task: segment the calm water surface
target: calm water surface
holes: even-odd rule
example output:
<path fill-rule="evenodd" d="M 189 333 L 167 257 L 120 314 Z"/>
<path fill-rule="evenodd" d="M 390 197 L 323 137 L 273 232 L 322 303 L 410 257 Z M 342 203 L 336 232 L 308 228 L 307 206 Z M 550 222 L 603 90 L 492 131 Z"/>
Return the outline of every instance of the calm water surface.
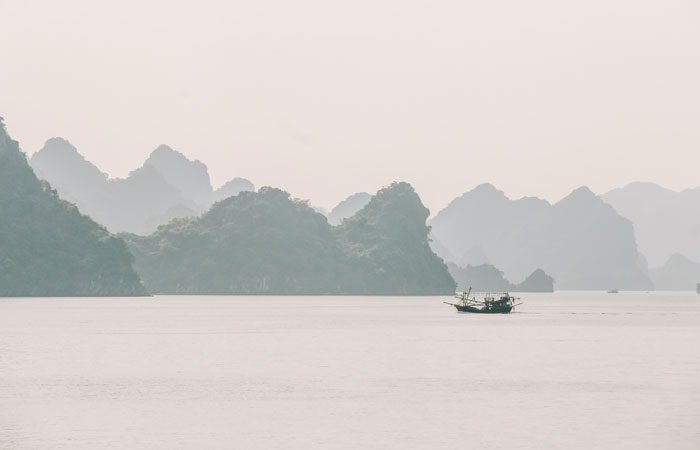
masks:
<path fill-rule="evenodd" d="M 655 449 L 700 449 L 700 295 L 688 293 L 572 293 L 524 294 L 525 303 L 515 314 L 500 316 L 459 314 L 435 297 L 159 297 L 143 299 L 0 299 L 0 448 L 13 450 L 256 449 Z"/>

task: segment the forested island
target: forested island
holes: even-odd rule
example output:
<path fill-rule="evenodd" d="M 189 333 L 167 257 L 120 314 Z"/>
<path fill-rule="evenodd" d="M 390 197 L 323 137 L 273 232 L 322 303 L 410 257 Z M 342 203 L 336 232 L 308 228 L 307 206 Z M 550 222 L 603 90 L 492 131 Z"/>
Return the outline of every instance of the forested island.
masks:
<path fill-rule="evenodd" d="M 645 256 L 637 251 L 635 228 L 639 222 L 644 241 L 655 261 L 677 247 L 694 254 L 698 227 L 696 214 L 685 210 L 697 198 L 697 189 L 676 193 L 654 185 L 636 183 L 599 197 L 583 186 L 555 204 L 531 196 L 512 201 L 491 184 L 483 184 L 457 198 L 428 221 L 429 211 L 408 183 L 393 183 L 373 195 L 363 192 L 350 195 L 329 211 L 294 198 L 287 192 L 270 186 L 257 190 L 251 181 L 236 176 L 216 190 L 211 186 L 207 166 L 162 144 L 125 179 L 112 179 L 87 160 L 64 138 L 52 138 L 29 160 L 8 135 L 3 122 L 0 133 L 0 296 L 124 296 L 154 294 L 291 294 L 364 295 L 447 295 L 459 289 L 547 292 L 557 289 L 693 289 L 700 276 L 699 264 L 676 251 L 664 266 L 648 269 Z M 662 204 L 675 219 L 673 233 L 655 231 L 661 227 L 648 211 Z M 603 200 L 607 199 L 636 219 L 634 224 Z"/>
<path fill-rule="evenodd" d="M 359 198 L 364 207 L 350 218 L 339 208 L 340 225 L 331 226 L 325 216 L 280 189 L 265 187 L 256 192 L 248 181 L 236 178 L 217 191 L 211 189 L 205 165 L 191 161 L 164 145 L 155 150 L 145 164 L 123 180 L 110 180 L 79 154 L 65 139 L 52 139 L 33 158 L 35 166 L 59 183 L 68 196 L 100 214 L 116 214 L 120 208 L 130 208 L 131 224 L 159 209 L 147 206 L 161 197 L 166 205 L 183 199 L 183 217 L 176 217 L 147 236 L 125 233 L 116 237 L 82 213 L 76 205 L 63 200 L 50 184 L 37 178 L 17 142 L 10 139 L 3 124 L 0 139 L 0 204 L 2 211 L 0 226 L 0 296 L 122 296 L 154 294 L 340 294 L 371 295 L 447 295 L 454 292 L 455 284 L 442 260 L 433 253 L 428 244 L 427 210 L 409 183 L 393 183 L 370 198 Z M 202 215 L 195 210 L 224 196 Z"/>
<path fill-rule="evenodd" d="M 60 185 L 65 194 L 117 227 L 128 227 L 178 207 L 182 210 L 148 237 L 129 233 L 116 237 L 79 211 L 77 206 L 60 199 L 58 192 L 46 181 L 39 181 L 16 142 L 8 138 L 3 124 L 1 145 L 2 169 L 0 203 L 3 212 L 0 224 L 1 287 L 3 296 L 59 296 L 172 294 L 345 294 L 368 295 L 449 295 L 456 287 L 443 261 L 430 250 L 426 223 L 429 213 L 409 183 L 394 183 L 373 195 L 354 196 L 355 202 L 335 211 L 341 225 L 331 226 L 325 216 L 280 189 L 265 187 L 256 192 L 248 181 L 236 178 L 215 192 L 211 187 L 205 166 L 163 146 L 156 149 L 142 167 L 132 172 L 126 180 L 112 180 L 83 158 L 67 140 L 51 139 L 32 159 L 37 170 Z M 220 197 L 225 197 L 202 214 L 196 212 Z"/>
<path fill-rule="evenodd" d="M 363 295 L 448 295 L 454 292 L 455 284 L 442 260 L 433 253 L 428 244 L 428 228 L 425 223 L 429 213 L 408 183 L 394 183 L 376 194 L 362 210 L 336 227 L 331 226 L 323 215 L 315 211 L 305 202 L 293 199 L 283 190 L 267 187 L 255 192 L 244 192 L 217 203 L 201 217 L 174 220 L 149 236 L 123 235 L 136 258 L 136 268 L 150 292 L 158 294 L 330 294 Z"/>
<path fill-rule="evenodd" d="M 7 133 L 3 122 L 0 118 L 0 296 L 6 297 L 23 296 L 140 296 L 148 294 L 131 266 L 133 258 L 123 240 L 110 234 L 106 229 L 80 213 L 76 206 L 60 199 L 54 189 L 47 183 L 38 179 L 28 164 L 25 155 L 21 152 L 17 141 L 12 140 Z"/>

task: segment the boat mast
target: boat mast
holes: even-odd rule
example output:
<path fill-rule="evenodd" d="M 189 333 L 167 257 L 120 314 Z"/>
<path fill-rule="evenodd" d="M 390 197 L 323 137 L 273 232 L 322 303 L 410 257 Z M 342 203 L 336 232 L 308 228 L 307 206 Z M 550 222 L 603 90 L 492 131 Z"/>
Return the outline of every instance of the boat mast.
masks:
<path fill-rule="evenodd" d="M 472 289 L 472 287 L 470 286 L 468 291 L 465 298 L 464 296 L 462 299 L 464 305 L 467 305 L 469 301 L 469 296 Z"/>

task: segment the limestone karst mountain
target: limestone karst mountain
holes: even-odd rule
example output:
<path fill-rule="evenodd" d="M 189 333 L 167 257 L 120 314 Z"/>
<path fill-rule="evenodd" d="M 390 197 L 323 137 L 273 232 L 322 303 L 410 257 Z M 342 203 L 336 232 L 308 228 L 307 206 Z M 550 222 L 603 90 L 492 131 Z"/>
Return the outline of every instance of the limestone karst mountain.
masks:
<path fill-rule="evenodd" d="M 286 192 L 271 188 L 263 188 L 258 192 L 245 192 L 218 202 L 206 213 L 200 217 L 173 221 L 161 227 L 152 235 L 144 237 L 125 235 L 136 258 L 136 267 L 147 285 L 154 293 L 173 294 L 264 294 L 334 293 L 339 282 L 338 276 L 345 262 L 342 251 L 324 217 L 314 212 L 305 204 L 293 201 Z"/>
<path fill-rule="evenodd" d="M 47 182 L 39 180 L 27 162 L 26 156 L 20 151 L 18 143 L 9 137 L 0 118 L 0 219 L 0 296 L 133 296 L 146 295 L 146 291 L 132 267 L 132 257 L 122 239 L 111 235 L 105 229 L 83 214 L 72 204 L 63 200 Z M 83 161 L 77 160 L 77 164 L 82 165 L 86 173 L 99 180 L 99 173 L 86 166 Z M 88 176 L 80 181 L 87 184 L 93 181 Z M 66 151 L 65 142 L 56 142 L 62 149 Z"/>
<path fill-rule="evenodd" d="M 462 267 L 487 263 L 495 265 L 505 272 L 509 279 L 522 279 L 538 267 L 536 261 L 509 261 L 504 265 L 500 255 L 507 250 L 501 248 L 509 245 L 503 240 L 511 240 L 514 233 L 539 239 L 536 232 L 540 226 L 548 221 L 552 206 L 546 201 L 534 198 L 524 198 L 512 201 L 490 184 L 483 184 L 455 199 L 444 209 L 428 222 L 432 229 L 432 235 L 446 250 L 447 258 Z"/>
<path fill-rule="evenodd" d="M 474 255 L 474 248 L 479 248 L 490 263 L 502 270 L 508 279 L 522 279 L 539 267 L 553 276 L 559 289 L 650 289 L 653 285 L 640 265 L 632 224 L 584 186 L 554 205 L 536 198 L 509 199 L 492 185 L 484 184 L 455 199 L 429 222 L 434 236 L 448 251 L 457 265 L 466 265 L 464 260 Z"/>
<path fill-rule="evenodd" d="M 107 175 L 103 173 L 94 165 L 85 159 L 70 142 L 61 138 L 52 138 L 47 140 L 43 148 L 30 157 L 30 163 L 37 177 L 49 181 L 53 187 L 59 191 L 63 199 L 75 203 L 81 203 L 93 210 L 99 200 L 105 194 Z"/>
<path fill-rule="evenodd" d="M 216 200 L 252 187 L 252 183 L 240 178 L 234 179 L 216 192 L 212 190 L 206 165 L 198 161 L 192 161 L 168 146 L 162 145 L 153 151 L 142 167 L 135 169 L 124 179 L 110 179 L 91 163 L 85 160 L 69 142 L 58 137 L 48 140 L 42 149 L 31 157 L 30 162 L 40 178 L 47 180 L 59 193 L 112 232 L 128 232 L 147 235 L 159 226 L 175 218 L 194 216 L 203 213 Z"/>
<path fill-rule="evenodd" d="M 360 192 L 352 195 L 342 201 L 327 214 L 328 220 L 331 225 L 339 225 L 343 220 L 352 216 L 362 209 L 371 200 L 372 195 L 364 192 Z"/>
<path fill-rule="evenodd" d="M 108 228 L 114 232 L 132 231 L 141 234 L 146 234 L 154 230 L 162 223 L 159 219 L 167 221 L 175 217 L 167 213 L 175 208 L 179 211 L 185 211 L 187 215 L 197 214 L 201 211 L 201 207 L 183 196 L 179 190 L 166 182 L 155 168 L 149 164 L 130 172 L 128 178 L 108 180 L 107 196 L 102 199 L 102 211 L 94 216 L 97 221 L 103 221 Z"/>
<path fill-rule="evenodd" d="M 528 276 L 525 280 L 513 286 L 512 290 L 519 292 L 553 292 L 556 280 L 552 277 L 548 275 L 541 269 L 536 269 L 533 273 Z"/>
<path fill-rule="evenodd" d="M 677 253 L 682 254 L 695 261 L 700 261 L 700 187 L 679 192 L 664 188 L 652 183 L 644 183 L 636 182 L 602 195 L 603 200 L 612 205 L 619 214 L 633 221 L 639 250 L 646 258 L 651 267 L 659 267 L 666 263 L 671 256 Z"/>
<path fill-rule="evenodd" d="M 62 199 L 73 203 L 79 206 L 81 212 L 88 215 L 99 223 L 106 226 L 113 231 L 122 231 L 112 225 L 111 216 L 105 200 L 111 197 L 107 174 L 102 173 L 95 165 L 85 159 L 70 142 L 61 138 L 50 138 L 39 151 L 33 154 L 29 160 L 31 166 L 38 177 L 49 182 L 53 188 L 57 190 Z"/>
<path fill-rule="evenodd" d="M 518 284 L 513 284 L 504 277 L 502 272 L 495 267 L 488 264 L 460 267 L 453 263 L 448 263 L 448 268 L 450 273 L 457 284 L 457 289 L 461 291 L 466 291 L 471 288 L 474 291 L 489 291 L 540 292 L 553 292 L 554 288 L 554 279 L 548 275 L 541 269 L 537 269 L 522 282 Z"/>
<path fill-rule="evenodd" d="M 179 190 L 183 197 L 194 203 L 201 212 L 206 211 L 213 201 L 213 192 L 207 166 L 198 160 L 193 161 L 166 145 L 160 145 L 150 154 L 143 166 L 152 166 L 167 183 Z"/>
<path fill-rule="evenodd" d="M 688 291 L 695 290 L 700 280 L 700 263 L 692 261 L 680 254 L 673 254 L 663 266 L 650 269 L 649 273 L 657 290 L 667 290 Z"/>
<path fill-rule="evenodd" d="M 465 264 L 475 266 L 486 264 L 489 264 L 489 260 L 487 256 L 483 250 L 479 245 L 475 245 L 467 250 L 462 256 L 461 259 L 462 264 Z"/>
<path fill-rule="evenodd" d="M 363 260 L 361 266 L 365 271 L 369 266 L 373 269 L 371 274 L 360 278 L 372 289 L 366 293 L 382 294 L 404 294 L 419 295 L 450 294 L 454 292 L 454 282 L 449 274 L 445 264 L 431 249 L 428 240 L 430 229 L 426 224 L 430 212 L 422 203 L 418 195 L 409 183 L 395 183 L 378 191 L 363 208 L 351 217 L 346 219 L 336 229 L 345 248 Z"/>
<path fill-rule="evenodd" d="M 182 294 L 383 294 L 390 295 L 449 294 L 454 291 L 454 283 L 444 264 L 430 249 L 427 241 L 428 229 L 425 223 L 428 213 L 411 187 L 404 183 L 396 183 L 377 193 L 369 204 L 340 227 L 331 227 L 324 216 L 316 212 L 305 202 L 294 200 L 283 190 L 265 187 L 258 192 L 244 192 L 217 203 L 202 217 L 176 220 L 160 228 L 152 235 L 143 237 L 132 235 L 125 236 L 136 258 L 136 269 L 153 293 Z"/>
<path fill-rule="evenodd" d="M 213 201 L 220 201 L 230 197 L 235 196 L 242 192 L 255 191 L 255 187 L 253 183 L 246 179 L 237 177 L 227 182 L 219 188 L 213 193 Z"/>
<path fill-rule="evenodd" d="M 512 201 L 490 184 L 484 184 L 459 197 L 429 222 L 432 227 L 429 242 L 435 254 L 462 267 L 489 264 L 503 271 L 507 279 L 522 280 L 539 267 L 556 279 L 558 289 L 650 289 L 651 285 L 644 256 L 648 256 L 652 266 L 659 268 L 673 252 L 691 255 L 690 259 L 700 259 L 700 228 L 695 196 L 700 190 L 690 190 L 679 193 L 644 184 L 635 184 L 609 193 L 604 197 L 617 205 L 615 210 L 585 188 L 578 189 L 565 199 L 553 205 L 543 200 L 529 197 Z M 200 216 L 212 204 L 255 189 L 251 182 L 236 177 L 216 190 L 212 190 L 207 169 L 203 163 L 191 160 L 169 147 L 161 146 L 154 150 L 144 164 L 123 179 L 111 179 L 79 154 L 70 142 L 55 137 L 30 159 L 38 175 L 52 184 L 61 196 L 77 205 L 81 211 L 112 231 L 147 235 L 174 219 Z M 342 201 L 329 213 L 324 212 L 336 233 L 371 203 L 372 195 L 359 192 Z M 406 227 L 397 221 L 397 231 Z M 638 253 L 636 241 L 645 250 Z"/>
<path fill-rule="evenodd" d="M 454 261 L 448 249 L 431 233 L 429 236 L 429 245 L 434 253 L 439 257 L 445 261 Z"/>

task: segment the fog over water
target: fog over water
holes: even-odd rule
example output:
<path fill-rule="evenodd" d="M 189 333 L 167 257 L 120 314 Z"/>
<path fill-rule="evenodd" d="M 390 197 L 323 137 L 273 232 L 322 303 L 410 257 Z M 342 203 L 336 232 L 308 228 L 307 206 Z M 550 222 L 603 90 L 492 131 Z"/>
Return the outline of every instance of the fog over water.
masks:
<path fill-rule="evenodd" d="M 700 303 L 695 293 L 604 293 L 559 292 L 552 294 L 523 294 L 525 303 L 510 315 L 459 315 L 439 297 L 159 297 L 143 299 L 0 299 L 0 448 L 48 450 L 205 449 L 427 449 L 538 449 L 587 448 L 695 450 L 700 444 L 700 357 L 695 349 L 700 339 Z"/>
<path fill-rule="evenodd" d="M 528 0 L 356 0 L 351 2 L 260 0 L 0 1 L 0 450 L 561 450 L 700 450 L 700 269 L 700 3 L 696 0 Z M 514 294 L 525 302 L 510 314 L 460 314 L 443 302 L 469 287 L 555 292 Z"/>
<path fill-rule="evenodd" d="M 66 137 L 91 161 L 110 175 L 124 177 L 162 143 L 208 164 L 216 188 L 234 176 L 246 177 L 259 186 L 274 185 L 329 209 L 353 192 L 372 192 L 396 179 L 411 182 L 434 213 L 457 195 L 485 181 L 492 181 L 512 197 L 537 196 L 556 202 L 581 184 L 600 194 L 633 181 L 651 181 L 677 190 L 697 186 L 700 140 L 700 3 L 686 0 L 616 0 L 576 2 L 506 0 L 487 2 L 407 0 L 357 1 L 343 4 L 313 0 L 287 2 L 279 0 L 174 2 L 4 1 L 0 1 L 0 35 L 3 69 L 0 73 L 0 111 L 27 153 L 37 151 L 50 136 Z"/>

